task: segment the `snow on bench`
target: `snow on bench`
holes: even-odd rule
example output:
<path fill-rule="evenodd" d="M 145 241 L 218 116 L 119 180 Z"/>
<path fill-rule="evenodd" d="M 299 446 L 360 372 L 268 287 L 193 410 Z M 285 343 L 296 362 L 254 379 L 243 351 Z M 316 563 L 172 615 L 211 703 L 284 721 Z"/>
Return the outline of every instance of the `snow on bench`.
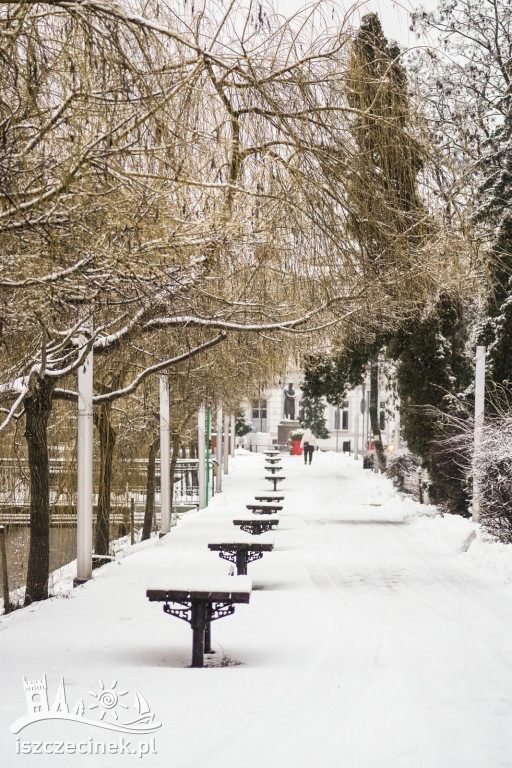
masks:
<path fill-rule="evenodd" d="M 266 537 L 264 541 L 255 541 L 254 539 L 247 537 L 242 538 L 237 536 L 231 537 L 228 536 L 221 540 L 211 542 L 207 545 L 210 550 L 219 552 L 219 557 L 235 564 L 238 576 L 247 574 L 247 564 L 263 557 L 263 552 L 273 551 L 274 546 L 274 540 Z"/>
<path fill-rule="evenodd" d="M 259 535 L 268 531 L 279 524 L 279 520 L 280 519 L 268 516 L 259 516 L 256 518 L 252 517 L 238 518 L 233 520 L 233 524 L 239 526 L 242 530 L 255 535 Z"/>
<path fill-rule="evenodd" d="M 274 514 L 283 509 L 282 505 L 278 505 L 274 504 L 259 502 L 261 503 L 247 504 L 246 507 L 247 509 L 255 514 Z"/>
<path fill-rule="evenodd" d="M 285 480 L 285 476 L 278 476 L 274 474 L 270 476 L 266 476 L 265 479 L 270 481 L 273 482 L 274 486 L 273 490 L 276 491 L 277 489 L 277 483 L 283 481 L 281 480 Z"/>

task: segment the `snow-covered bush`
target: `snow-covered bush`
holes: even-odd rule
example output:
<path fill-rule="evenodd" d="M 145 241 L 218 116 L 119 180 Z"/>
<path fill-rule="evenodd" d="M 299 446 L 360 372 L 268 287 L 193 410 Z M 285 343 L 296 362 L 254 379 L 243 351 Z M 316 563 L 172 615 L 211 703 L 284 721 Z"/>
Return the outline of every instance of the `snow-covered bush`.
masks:
<path fill-rule="evenodd" d="M 479 479 L 480 495 L 480 508 L 481 524 L 485 531 L 493 538 L 505 543 L 512 543 L 512 415 L 507 415 L 495 420 L 484 426 L 481 442 L 473 458 L 473 471 Z"/>
<path fill-rule="evenodd" d="M 418 471 L 421 465 L 421 461 L 419 457 L 408 451 L 402 450 L 391 454 L 387 458 L 387 463 L 386 474 L 392 481 L 399 491 L 406 492 L 412 494 L 415 498 L 419 498 Z"/>

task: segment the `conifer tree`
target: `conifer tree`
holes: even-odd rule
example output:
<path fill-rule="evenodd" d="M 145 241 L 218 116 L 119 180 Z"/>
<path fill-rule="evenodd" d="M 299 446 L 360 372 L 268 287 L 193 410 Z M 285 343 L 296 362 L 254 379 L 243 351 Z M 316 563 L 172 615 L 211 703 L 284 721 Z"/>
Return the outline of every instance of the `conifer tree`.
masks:
<path fill-rule="evenodd" d="M 325 403 L 323 399 L 319 398 L 312 398 L 306 395 L 303 395 L 300 402 L 299 415 L 299 422 L 301 427 L 305 429 L 309 428 L 317 438 L 324 439 L 329 438 L 329 432 L 327 428 L 324 414 L 325 408 Z"/>
<path fill-rule="evenodd" d="M 451 296 L 443 295 L 438 302 L 436 312 L 411 324 L 408 329 L 396 335 L 389 347 L 389 352 L 397 361 L 397 388 L 401 403 L 400 413 L 402 434 L 412 452 L 420 456 L 431 480 L 430 495 L 433 503 L 441 503 L 453 513 L 466 514 L 468 500 L 465 484 L 465 467 L 456 452 L 450 446 L 448 438 L 454 434 L 454 428 L 450 420 L 443 425 L 442 413 L 462 416 L 459 394 L 468 387 L 472 378 L 471 365 L 465 351 L 467 340 L 467 325 L 461 303 Z"/>
<path fill-rule="evenodd" d="M 481 203 L 476 218 L 489 232 L 495 232 L 488 260 L 488 280 L 485 315 L 482 321 L 478 341 L 488 348 L 488 361 L 486 383 L 488 407 L 495 411 L 508 410 L 512 407 L 512 347 L 510 341 L 512 337 L 512 216 L 510 212 L 512 201 L 512 116 L 509 111 L 503 123 L 492 135 L 486 145 L 481 167 L 482 182 L 480 187 Z"/>
<path fill-rule="evenodd" d="M 417 191 L 417 176 L 423 165 L 422 153 L 410 130 L 409 98 L 406 73 L 400 61 L 400 49 L 386 40 L 378 16 L 373 13 L 364 16 L 353 44 L 347 81 L 347 99 L 355 114 L 352 130 L 356 146 L 353 171 L 347 178 L 348 220 L 350 233 L 357 245 L 363 279 L 369 280 L 390 299 L 409 306 L 412 298 L 423 295 L 425 287 L 418 278 L 417 253 L 426 233 L 426 215 Z M 388 340 L 389 334 L 381 330 L 388 325 L 387 318 L 373 316 L 371 320 L 374 336 L 373 341 L 356 342 L 352 349 L 334 355 L 332 360 L 315 360 L 306 380 L 311 387 L 310 393 L 324 394 L 337 401 L 346 388 L 360 384 L 369 365 L 371 378 L 370 419 L 379 467 L 385 470 L 386 458 L 379 427 L 378 406 L 379 352 Z M 322 376 L 325 380 L 323 390 L 320 382 Z"/>

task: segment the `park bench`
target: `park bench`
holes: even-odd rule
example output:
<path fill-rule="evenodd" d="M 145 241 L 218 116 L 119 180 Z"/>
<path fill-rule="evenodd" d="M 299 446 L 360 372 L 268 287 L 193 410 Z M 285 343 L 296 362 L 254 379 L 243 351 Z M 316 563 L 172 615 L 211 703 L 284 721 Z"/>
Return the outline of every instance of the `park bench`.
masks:
<path fill-rule="evenodd" d="M 266 495 L 264 496 L 255 496 L 255 500 L 257 501 L 268 502 L 280 502 L 284 500 L 284 496 L 280 495 Z"/>
<path fill-rule="evenodd" d="M 271 504 L 265 503 L 258 503 L 254 504 L 247 504 L 246 508 L 251 511 L 255 514 L 274 514 L 283 509 L 282 505 Z"/>
<path fill-rule="evenodd" d="M 274 475 L 276 472 L 281 471 L 282 471 L 282 467 L 280 466 L 270 465 L 266 465 L 265 467 L 265 471 L 270 472 Z"/>
<path fill-rule="evenodd" d="M 242 530 L 255 535 L 259 535 L 268 531 L 279 524 L 279 519 L 275 518 L 267 517 L 266 518 L 262 517 L 255 518 L 251 517 L 252 518 L 241 518 L 233 520 L 233 524 L 239 526 Z"/>
<path fill-rule="evenodd" d="M 264 460 L 268 463 L 272 464 L 276 464 L 279 462 L 281 462 L 281 458 L 279 457 L 274 458 L 268 457 Z"/>
<path fill-rule="evenodd" d="M 249 603 L 252 586 L 251 580 L 247 576 L 233 577 L 227 576 L 221 579 L 216 579 L 212 586 L 210 577 L 201 579 L 191 578 L 192 583 L 170 587 L 148 589 L 146 595 L 150 602 L 164 602 L 163 609 L 165 613 L 186 621 L 190 624 L 193 632 L 192 647 L 192 667 L 204 667 L 204 653 L 211 653 L 211 622 L 234 613 L 236 603 Z"/>
<path fill-rule="evenodd" d="M 262 558 L 264 552 L 273 551 L 274 545 L 272 541 L 261 542 L 252 540 L 238 541 L 232 541 L 229 539 L 218 542 L 213 542 L 208 544 L 209 551 L 219 551 L 219 557 L 235 564 L 237 571 L 237 575 L 242 576 L 247 574 L 247 564 L 256 560 Z"/>
<path fill-rule="evenodd" d="M 282 481 L 286 478 L 283 476 L 278 476 L 274 474 L 275 475 L 269 476 L 267 476 L 264 478 L 270 481 L 274 484 L 273 490 L 276 491 L 277 489 L 277 483 Z"/>
<path fill-rule="evenodd" d="M 268 451 L 265 451 L 264 454 L 265 456 L 270 457 L 276 457 L 274 458 L 280 457 L 280 452 L 276 450 L 272 450 Z"/>

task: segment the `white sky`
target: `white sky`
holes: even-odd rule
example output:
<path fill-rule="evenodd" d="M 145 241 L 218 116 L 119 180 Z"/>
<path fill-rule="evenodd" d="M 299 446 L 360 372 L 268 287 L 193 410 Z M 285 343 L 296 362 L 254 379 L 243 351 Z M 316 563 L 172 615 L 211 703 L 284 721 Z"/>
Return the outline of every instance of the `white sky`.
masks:
<path fill-rule="evenodd" d="M 373 11 L 379 14 L 386 36 L 399 42 L 401 46 L 409 47 L 417 43 L 416 37 L 409 31 L 410 21 L 409 12 L 423 6 L 426 10 L 433 10 L 437 5 L 437 0 L 364 0 L 356 4 L 348 0 L 333 0 L 332 6 L 343 8 L 346 12 L 353 6 L 355 10 L 354 26 L 357 26 L 357 18 Z M 302 0 L 274 0 L 274 5 L 281 14 L 289 15 L 303 8 L 305 4 L 310 5 Z"/>

